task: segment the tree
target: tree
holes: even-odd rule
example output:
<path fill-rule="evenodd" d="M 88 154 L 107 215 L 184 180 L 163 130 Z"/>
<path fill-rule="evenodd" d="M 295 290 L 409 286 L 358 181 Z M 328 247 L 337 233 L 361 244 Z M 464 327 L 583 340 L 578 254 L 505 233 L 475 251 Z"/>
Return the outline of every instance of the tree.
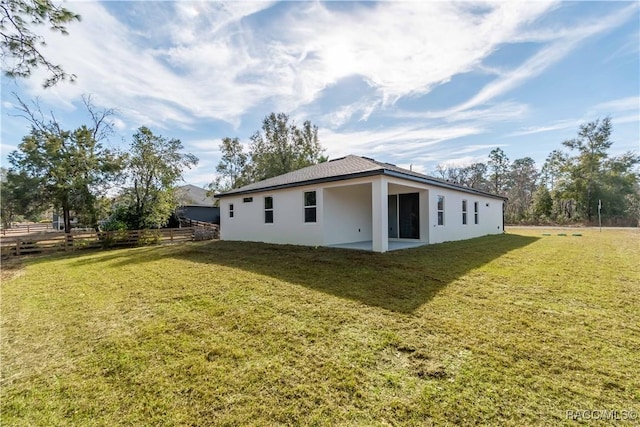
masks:
<path fill-rule="evenodd" d="M 508 178 L 508 192 L 509 202 L 507 205 L 506 211 L 511 221 L 519 221 L 525 218 L 530 212 L 533 202 L 533 196 L 537 186 L 536 183 L 538 179 L 538 172 L 535 166 L 535 161 L 528 156 L 523 158 L 514 160 L 510 167 Z"/>
<path fill-rule="evenodd" d="M 610 158 L 603 162 L 603 170 L 598 198 L 602 203 L 602 212 L 605 217 L 612 218 L 634 217 L 632 207 L 635 202 L 633 198 L 637 196 L 638 178 L 638 174 L 635 168 L 640 162 L 640 157 L 630 152 Z"/>
<path fill-rule="evenodd" d="M 487 165 L 483 163 L 479 162 L 462 167 L 455 167 L 442 164 L 438 164 L 436 168 L 436 173 L 440 175 L 442 179 L 446 180 L 450 182 L 476 189 L 486 189 L 486 181 L 485 176 L 487 169 Z"/>
<path fill-rule="evenodd" d="M 0 169 L 0 215 L 3 228 L 10 228 L 12 223 L 19 217 L 33 218 L 40 214 L 45 208 L 41 202 L 42 200 L 38 190 L 38 179 L 29 177 L 24 174 L 17 174 L 4 168 Z"/>
<path fill-rule="evenodd" d="M 571 197 L 577 201 L 579 213 L 591 223 L 597 205 L 598 195 L 601 191 L 601 184 L 603 172 L 603 162 L 608 156 L 607 151 L 612 145 L 610 138 L 612 130 L 611 118 L 607 117 L 603 121 L 598 120 L 580 125 L 577 138 L 565 141 L 561 144 L 573 151 L 578 151 L 578 155 L 570 160 L 569 171 L 572 180 L 566 190 Z"/>
<path fill-rule="evenodd" d="M 490 176 L 491 190 L 496 194 L 503 195 L 506 193 L 505 185 L 510 163 L 508 158 L 501 148 L 498 147 L 492 150 L 489 155 L 488 166 L 491 172 Z"/>
<path fill-rule="evenodd" d="M 238 138 L 233 138 L 225 137 L 222 141 L 219 147 L 222 154 L 222 157 L 216 168 L 217 176 L 213 183 L 209 186 L 212 192 L 223 192 L 244 185 L 248 182 L 248 172 L 247 168 L 249 164 L 249 154 L 245 153 L 243 147 Z"/>
<path fill-rule="evenodd" d="M 565 173 L 568 160 L 568 156 L 560 150 L 553 150 L 547 157 L 541 171 L 541 178 L 544 184 L 548 186 L 550 191 L 554 191 L 555 187 L 563 177 Z"/>
<path fill-rule="evenodd" d="M 487 183 L 485 177 L 488 169 L 487 164 L 480 162 L 476 162 L 466 167 L 467 182 L 464 184 L 471 188 L 483 190 L 487 190 Z"/>
<path fill-rule="evenodd" d="M 183 169 L 197 165 L 198 159 L 193 154 L 182 154 L 183 146 L 179 139 L 168 139 L 158 135 L 154 135 L 151 130 L 145 127 L 140 127 L 133 137 L 126 166 L 127 176 L 130 186 L 124 190 L 122 201 L 127 223 L 130 228 L 140 229 L 147 228 L 158 228 L 165 225 L 178 204 L 174 193 L 174 189 L 177 182 L 182 179 Z"/>
<path fill-rule="evenodd" d="M 74 80 L 76 76 L 65 72 L 60 65 L 54 64 L 42 54 L 41 49 L 45 44 L 44 38 L 33 31 L 31 27 L 44 25 L 49 26 L 50 30 L 66 35 L 67 34 L 66 24 L 80 20 L 80 16 L 54 3 L 50 0 L 2 0 L 0 4 L 0 33 L 2 37 L 0 44 L 2 48 L 2 67 L 5 75 L 12 78 L 30 76 L 34 68 L 41 67 L 46 68 L 50 76 L 44 82 L 44 87 L 49 87 L 64 79 Z"/>
<path fill-rule="evenodd" d="M 640 186 L 636 182 L 635 188 L 632 194 L 628 194 L 625 198 L 627 202 L 627 208 L 626 213 L 631 220 L 633 225 L 640 227 Z"/>
<path fill-rule="evenodd" d="M 263 119 L 262 132 L 258 131 L 251 137 L 250 156 L 251 163 L 248 171 L 251 176 L 251 181 L 258 181 L 282 174 L 325 161 L 326 157 L 321 156 L 324 150 L 319 143 L 317 134 L 318 128 L 307 121 L 303 123 L 302 128 L 298 128 L 296 124 L 289 122 L 289 117 L 283 113 L 272 113 Z"/>
<path fill-rule="evenodd" d="M 70 213 L 85 214 L 90 220 L 91 226 L 98 227 L 95 206 L 97 195 L 105 192 L 107 187 L 117 178 L 121 168 L 121 157 L 115 152 L 104 147 L 101 142 L 110 133 L 111 126 L 107 119 L 113 114 L 112 110 L 97 111 L 91 103 L 91 99 L 83 96 L 83 102 L 92 120 L 91 126 L 84 125 L 72 131 L 64 130 L 52 114 L 50 119 L 46 119 L 36 103 L 34 110 L 19 99 L 22 114 L 31 124 L 31 132 L 24 137 L 18 148 L 9 155 L 10 175 L 19 177 L 19 188 L 25 195 L 34 193 L 38 196 L 30 201 L 31 207 L 43 204 L 62 209 L 64 221 L 64 231 L 69 234 L 71 228 Z"/>
<path fill-rule="evenodd" d="M 539 185 L 533 196 L 533 213 L 534 219 L 539 221 L 541 219 L 547 220 L 551 219 L 553 206 L 553 200 L 550 192 L 546 185 Z"/>

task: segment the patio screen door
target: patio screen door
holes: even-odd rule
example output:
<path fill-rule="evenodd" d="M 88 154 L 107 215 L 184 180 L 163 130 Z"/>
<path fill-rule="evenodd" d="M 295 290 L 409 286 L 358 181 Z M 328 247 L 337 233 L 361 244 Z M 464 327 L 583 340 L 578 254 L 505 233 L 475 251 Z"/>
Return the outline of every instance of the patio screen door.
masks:
<path fill-rule="evenodd" d="M 419 193 L 399 194 L 398 212 L 399 222 L 399 237 L 401 238 L 420 239 L 419 224 Z"/>
<path fill-rule="evenodd" d="M 409 194 L 388 195 L 388 238 L 403 238 L 420 239 L 419 224 L 419 193 L 407 193 Z"/>

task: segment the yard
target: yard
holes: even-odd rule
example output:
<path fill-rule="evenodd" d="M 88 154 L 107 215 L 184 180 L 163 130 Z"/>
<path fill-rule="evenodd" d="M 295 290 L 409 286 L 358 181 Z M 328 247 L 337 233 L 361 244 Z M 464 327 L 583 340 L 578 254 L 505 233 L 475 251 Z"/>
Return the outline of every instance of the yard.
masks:
<path fill-rule="evenodd" d="M 441 425 L 445 424 L 542 425 L 570 424 L 567 415 L 612 417 L 629 424 L 640 423 L 640 235 L 637 230 L 547 230 L 515 229 L 506 234 L 382 254 L 346 250 L 213 241 L 178 245 L 54 255 L 22 259 L 22 264 L 2 264 L 1 311 L 1 425 L 264 425 L 273 424 L 338 425 Z"/>

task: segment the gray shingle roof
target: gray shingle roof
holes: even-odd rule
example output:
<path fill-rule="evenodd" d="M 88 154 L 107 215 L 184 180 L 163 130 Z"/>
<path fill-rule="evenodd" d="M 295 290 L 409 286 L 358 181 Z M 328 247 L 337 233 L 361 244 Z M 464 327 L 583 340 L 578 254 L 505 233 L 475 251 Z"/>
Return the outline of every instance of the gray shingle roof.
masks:
<path fill-rule="evenodd" d="M 380 175 L 394 176 L 416 182 L 426 183 L 436 186 L 454 189 L 501 199 L 507 199 L 503 197 L 436 178 L 398 167 L 391 164 L 377 161 L 371 158 L 349 155 L 344 157 L 321 163 L 257 182 L 213 196 L 222 197 L 286 188 L 350 179 L 367 176 Z"/>
<path fill-rule="evenodd" d="M 176 196 L 181 206 L 213 206 L 215 202 L 214 198 L 207 195 L 208 190 L 192 185 L 186 185 L 176 188 Z"/>

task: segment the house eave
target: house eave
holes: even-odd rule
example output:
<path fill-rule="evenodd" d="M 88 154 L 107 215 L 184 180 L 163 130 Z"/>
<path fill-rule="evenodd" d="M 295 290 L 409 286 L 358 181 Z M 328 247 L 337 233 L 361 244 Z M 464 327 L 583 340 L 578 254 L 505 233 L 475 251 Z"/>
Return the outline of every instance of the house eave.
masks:
<path fill-rule="evenodd" d="M 379 175 L 383 173 L 381 169 L 374 170 L 342 175 L 320 178 L 277 185 L 263 187 L 241 191 L 231 191 L 214 195 L 215 198 L 219 198 L 249 194 L 261 193 L 263 192 L 298 187 L 333 182 L 348 180 L 364 177 Z"/>
<path fill-rule="evenodd" d="M 507 201 L 508 198 L 494 194 L 475 189 L 424 177 L 420 177 L 391 170 L 381 168 L 367 171 L 321 178 L 284 184 L 263 187 L 241 191 L 232 191 L 216 194 L 212 197 L 222 199 L 220 198 L 259 193 L 297 187 L 313 185 L 325 183 L 342 181 L 379 175 L 383 175 L 426 184 L 482 196 Z"/>
<path fill-rule="evenodd" d="M 385 169 L 385 175 L 399 178 L 431 185 L 438 187 L 450 189 L 497 199 L 508 201 L 507 197 L 502 196 L 468 187 L 451 183 L 444 182 L 426 177 L 423 178 L 412 175 L 404 174 L 400 172 L 388 170 Z"/>

